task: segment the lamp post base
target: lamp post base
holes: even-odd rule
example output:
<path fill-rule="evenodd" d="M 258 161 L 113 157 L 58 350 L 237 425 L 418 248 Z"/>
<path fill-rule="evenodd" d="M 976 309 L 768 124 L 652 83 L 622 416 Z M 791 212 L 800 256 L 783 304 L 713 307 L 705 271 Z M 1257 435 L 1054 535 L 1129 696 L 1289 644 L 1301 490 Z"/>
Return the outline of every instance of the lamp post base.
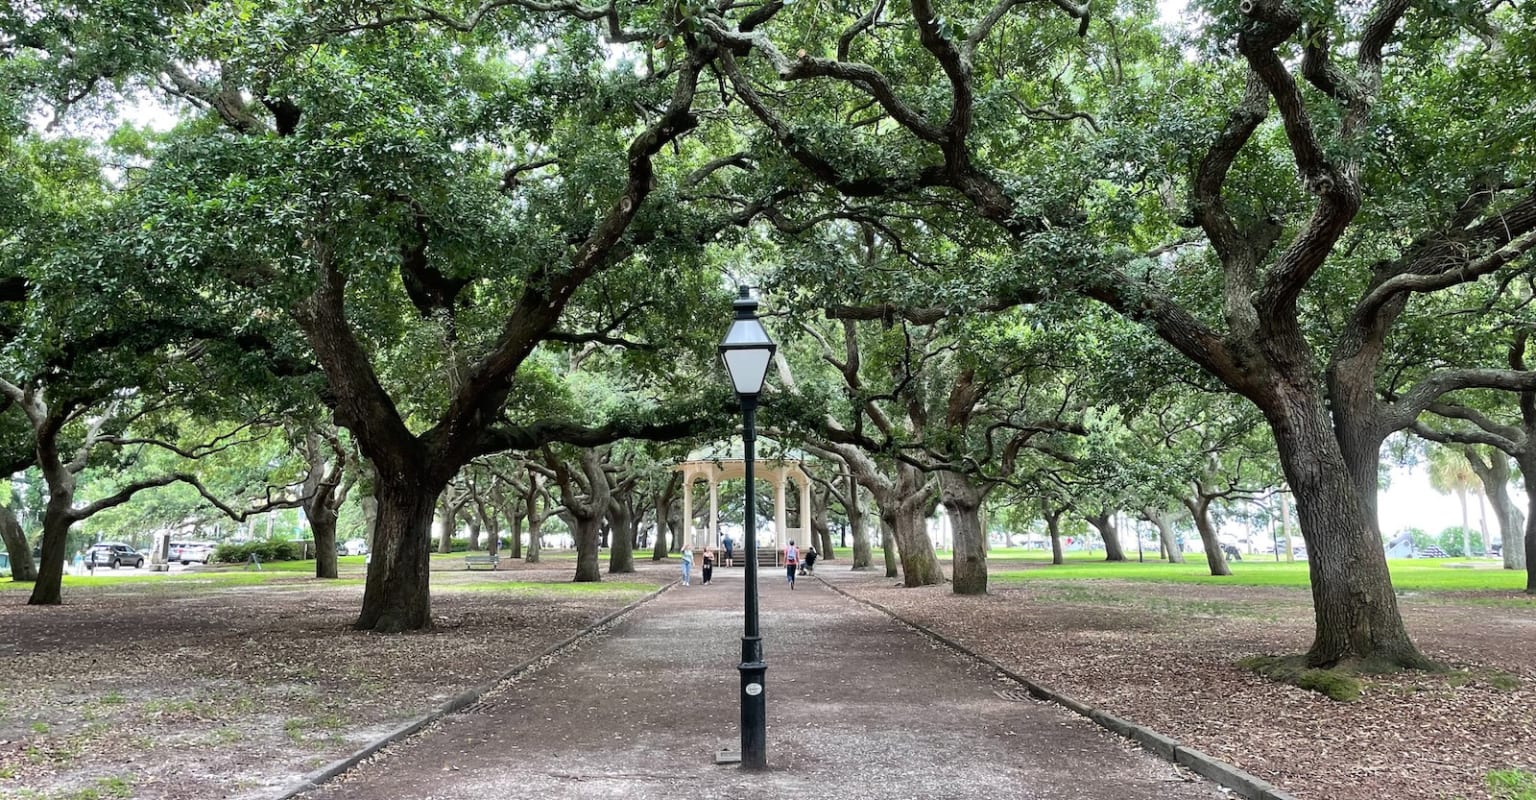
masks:
<path fill-rule="evenodd" d="M 738 667 L 741 679 L 741 759 L 742 769 L 758 771 L 767 770 L 766 743 L 766 695 L 765 682 L 766 664 L 762 661 L 761 639 L 755 636 L 749 637 L 742 638 L 742 662 Z"/>

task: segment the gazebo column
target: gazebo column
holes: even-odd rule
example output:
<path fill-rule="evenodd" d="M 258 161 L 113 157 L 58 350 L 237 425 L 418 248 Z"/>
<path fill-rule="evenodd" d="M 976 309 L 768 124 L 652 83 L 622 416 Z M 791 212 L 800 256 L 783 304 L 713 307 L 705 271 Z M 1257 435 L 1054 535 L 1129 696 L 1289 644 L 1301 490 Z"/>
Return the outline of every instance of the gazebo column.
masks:
<path fill-rule="evenodd" d="M 683 533 L 683 541 L 671 543 L 679 551 L 686 546 L 690 546 L 694 538 L 694 526 L 692 492 L 692 487 L 696 476 L 691 470 L 685 469 L 684 474 L 683 501 L 683 516 L 684 520 Z"/>
<path fill-rule="evenodd" d="M 811 500 L 810 483 L 805 471 L 796 469 L 796 478 L 800 488 L 800 500 L 798 521 L 804 546 L 814 546 L 814 530 L 811 521 Z"/>
<path fill-rule="evenodd" d="M 775 524 L 776 548 L 781 548 L 787 546 L 788 540 L 786 522 L 786 503 L 785 470 L 781 467 L 776 471 L 775 486 Z"/>
<path fill-rule="evenodd" d="M 712 549 L 718 546 L 718 474 L 712 470 L 710 476 L 710 493 L 709 497 L 710 503 L 709 519 L 706 527 L 707 535 L 706 545 Z"/>

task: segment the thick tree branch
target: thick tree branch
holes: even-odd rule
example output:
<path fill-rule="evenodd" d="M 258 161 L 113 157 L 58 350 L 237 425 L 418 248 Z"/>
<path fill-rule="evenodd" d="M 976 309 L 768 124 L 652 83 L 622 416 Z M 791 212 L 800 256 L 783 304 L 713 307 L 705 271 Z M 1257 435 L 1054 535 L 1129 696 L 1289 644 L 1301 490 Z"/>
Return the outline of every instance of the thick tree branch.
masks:
<path fill-rule="evenodd" d="M 1427 293 L 1474 281 L 1483 276 L 1494 272 L 1536 249 L 1536 230 L 1531 230 L 1483 257 L 1459 266 L 1447 264 L 1437 271 L 1427 274 L 1412 272 L 1397 274 L 1378 285 L 1361 302 L 1357 314 L 1368 317 L 1375 314 L 1386 302 L 1403 293 Z M 1466 254 L 1466 245 L 1455 248 L 1463 258 Z"/>
<path fill-rule="evenodd" d="M 1433 428 L 1421 421 L 1416 421 L 1409 430 L 1421 438 L 1443 444 L 1488 445 L 1511 455 L 1515 455 L 1519 448 L 1515 442 L 1484 430 L 1442 430 Z"/>
<path fill-rule="evenodd" d="M 484 451 L 477 442 L 479 429 L 495 418 L 510 389 L 517 369 L 558 322 L 576 289 L 595 273 L 609 265 L 627 230 L 654 187 L 654 156 L 667 145 L 694 128 L 698 121 L 691 110 L 701 69 L 715 57 L 716 48 L 705 42 L 698 51 L 691 51 L 678 74 L 666 111 L 631 141 L 627 154 L 627 180 L 623 193 L 573 255 L 567 270 L 539 269 L 526 283 L 526 288 L 506 321 L 490 353 L 474 366 L 439 423 L 422 437 L 447 446 L 452 453 L 447 461 L 461 463 Z"/>
<path fill-rule="evenodd" d="M 415 6 L 409 12 L 387 16 L 378 16 L 372 20 L 342 25 L 334 30 L 339 33 L 376 29 L 427 22 L 433 22 L 460 32 L 471 32 L 490 15 L 504 8 L 515 7 L 529 12 L 564 15 L 591 22 L 601 21 L 607 24 L 607 40 L 612 43 L 629 43 L 654 40 L 656 36 L 655 32 L 625 30 L 613 2 L 600 6 L 586 6 L 576 0 L 565 2 L 540 2 L 536 0 L 487 0 L 463 17 L 422 5 Z"/>
<path fill-rule="evenodd" d="M 1433 372 L 1400 396 L 1385 420 L 1392 430 L 1407 428 L 1424 411 L 1445 394 L 1463 389 L 1480 388 L 1514 391 L 1536 391 L 1536 371 L 1526 371 L 1470 368 L 1466 369 L 1450 369 Z"/>
<path fill-rule="evenodd" d="M 1248 332 L 1256 326 L 1256 316 L 1251 303 L 1258 265 L 1253 250 L 1228 213 L 1223 189 L 1233 162 L 1269 113 L 1269 93 L 1258 75 L 1250 69 L 1242 100 L 1227 118 L 1227 122 L 1200 163 L 1193 188 L 1194 215 L 1227 272 L 1227 322 L 1233 329 Z"/>

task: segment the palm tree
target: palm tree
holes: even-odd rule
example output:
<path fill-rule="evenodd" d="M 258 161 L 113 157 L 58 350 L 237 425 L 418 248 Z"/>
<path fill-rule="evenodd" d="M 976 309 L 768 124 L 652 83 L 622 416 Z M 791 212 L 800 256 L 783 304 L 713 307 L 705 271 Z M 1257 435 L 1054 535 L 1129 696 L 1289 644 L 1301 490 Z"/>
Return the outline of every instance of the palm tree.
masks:
<path fill-rule="evenodd" d="M 1432 488 L 1440 494 L 1455 494 L 1461 506 L 1462 518 L 1461 531 L 1463 543 L 1463 555 L 1471 556 L 1467 495 L 1469 491 L 1476 493 L 1481 491 L 1479 479 L 1468 463 L 1463 453 L 1456 449 L 1447 447 L 1432 447 L 1428 449 L 1429 463 L 1429 481 Z"/>

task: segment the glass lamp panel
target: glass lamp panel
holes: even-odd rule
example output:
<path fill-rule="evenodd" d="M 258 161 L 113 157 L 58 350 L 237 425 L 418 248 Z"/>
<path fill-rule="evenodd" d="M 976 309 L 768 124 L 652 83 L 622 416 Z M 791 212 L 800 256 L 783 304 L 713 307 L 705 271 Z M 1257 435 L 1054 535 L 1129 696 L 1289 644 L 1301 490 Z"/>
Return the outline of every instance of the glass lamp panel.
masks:
<path fill-rule="evenodd" d="M 723 351 L 722 358 L 731 376 L 734 388 L 738 394 L 753 395 L 760 393 L 764 382 L 773 351 L 771 347 L 746 349 L 731 349 Z"/>
<path fill-rule="evenodd" d="M 771 345 L 772 341 L 757 318 L 733 320 L 725 338 L 721 345 L 727 347 L 746 345 Z"/>

